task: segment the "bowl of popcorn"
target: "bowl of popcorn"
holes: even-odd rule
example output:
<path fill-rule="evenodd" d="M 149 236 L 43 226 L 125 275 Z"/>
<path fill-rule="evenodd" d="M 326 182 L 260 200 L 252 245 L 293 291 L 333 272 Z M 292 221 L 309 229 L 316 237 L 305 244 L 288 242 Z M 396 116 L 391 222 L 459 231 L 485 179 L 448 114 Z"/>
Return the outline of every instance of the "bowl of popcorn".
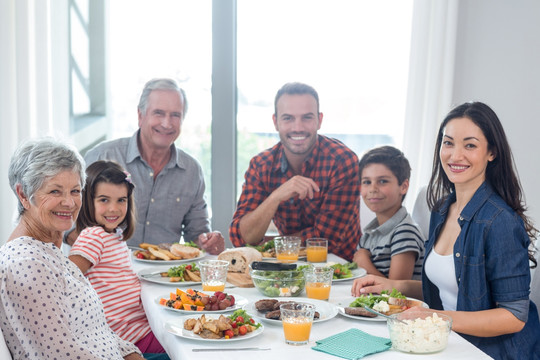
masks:
<path fill-rule="evenodd" d="M 387 324 L 392 344 L 392 348 L 403 352 L 420 354 L 433 353 L 441 351 L 446 348 L 452 325 L 452 321 L 451 317 L 444 314 L 434 312 L 409 310 L 405 312 L 392 315 Z"/>

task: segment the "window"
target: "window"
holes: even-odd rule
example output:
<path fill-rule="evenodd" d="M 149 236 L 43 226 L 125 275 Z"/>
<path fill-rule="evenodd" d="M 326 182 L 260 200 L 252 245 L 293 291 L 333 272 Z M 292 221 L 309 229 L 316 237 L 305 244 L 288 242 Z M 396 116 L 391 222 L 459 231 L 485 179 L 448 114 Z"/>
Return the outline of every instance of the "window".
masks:
<path fill-rule="evenodd" d="M 188 104 L 188 109 L 177 144 L 182 149 L 197 159 L 203 167 L 207 189 L 207 201 L 211 200 L 211 164 L 211 100 L 212 18 L 211 1 L 167 0 L 158 1 L 136 0 L 109 0 L 109 30 L 108 34 L 109 46 L 110 115 L 112 127 L 111 138 L 126 137 L 131 136 L 138 128 L 137 107 L 142 90 L 146 82 L 152 78 L 165 77 L 175 79 L 185 91 Z M 129 16 L 125 15 L 129 8 Z"/>
<path fill-rule="evenodd" d="M 163 0 L 150 2 L 145 0 L 115 0 L 107 2 L 108 113 L 110 126 L 109 138 L 131 136 L 137 128 L 137 106 L 140 93 L 146 81 L 156 77 L 174 77 L 186 91 L 189 108 L 178 143 L 181 148 L 199 160 L 205 174 L 208 200 L 213 209 L 212 227 L 226 234 L 243 180 L 243 175 L 252 156 L 276 143 L 278 139 L 271 120 L 275 92 L 287 81 L 301 81 L 313 85 L 319 93 L 324 120 L 321 133 L 340 139 L 359 154 L 378 144 L 401 144 L 406 95 L 412 6 L 412 0 L 389 0 L 382 3 L 370 0 L 344 0 L 336 2 L 316 0 L 274 0 L 270 1 L 228 0 Z M 219 122 L 219 134 L 212 134 L 212 128 Z"/>
<path fill-rule="evenodd" d="M 105 63 L 106 51 L 105 4 L 103 0 L 69 0 L 69 7 L 70 75 L 71 100 L 70 105 L 70 134 L 76 138 L 81 150 L 85 149 L 104 137 L 107 132 L 106 119 L 106 67 Z M 80 135 L 81 131 L 84 135 Z"/>
<path fill-rule="evenodd" d="M 238 0 L 238 116 L 237 120 L 238 136 L 238 151 L 237 192 L 241 189 L 244 173 L 252 156 L 276 143 L 279 139 L 271 120 L 275 93 L 284 83 L 298 81 L 312 85 L 319 93 L 320 109 L 324 116 L 320 133 L 340 139 L 360 156 L 365 151 L 377 145 L 390 144 L 401 147 L 406 98 L 412 11 L 412 0 L 373 1 L 347 0 L 338 1 L 304 0 L 289 1 L 285 0 L 258 1 Z"/>

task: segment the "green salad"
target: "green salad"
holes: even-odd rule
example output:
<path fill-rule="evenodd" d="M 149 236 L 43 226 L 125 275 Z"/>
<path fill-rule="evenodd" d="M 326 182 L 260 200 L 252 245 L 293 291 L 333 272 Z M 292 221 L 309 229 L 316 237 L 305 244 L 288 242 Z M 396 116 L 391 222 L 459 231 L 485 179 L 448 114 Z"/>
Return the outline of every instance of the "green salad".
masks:
<path fill-rule="evenodd" d="M 334 270 L 333 279 L 344 279 L 349 278 L 353 276 L 352 271 L 354 269 L 358 268 L 358 266 L 355 262 L 351 262 L 351 263 L 340 264 L 336 264 L 330 265 Z M 297 270 L 303 271 L 306 268 L 310 266 L 311 265 L 302 265 L 297 267 Z"/>
<path fill-rule="evenodd" d="M 185 264 L 169 268 L 167 272 L 168 273 L 168 277 L 179 277 L 183 278 L 185 270 L 187 269 L 194 272 L 196 271 L 200 271 L 196 263 L 194 262 L 190 264 Z"/>
<path fill-rule="evenodd" d="M 398 291 L 394 288 L 391 292 L 384 290 L 381 292 L 381 295 L 375 295 L 371 294 L 367 295 L 363 295 L 355 299 L 348 307 L 361 307 L 366 306 L 372 308 L 377 303 L 381 301 L 388 302 L 388 297 L 392 297 L 397 298 L 406 299 L 406 296 L 403 295 Z"/>
<path fill-rule="evenodd" d="M 330 267 L 334 268 L 334 272 L 333 279 L 344 279 L 352 277 L 352 270 L 358 268 L 358 265 L 354 262 L 350 262 L 352 263 L 340 264 L 335 264 Z"/>
<path fill-rule="evenodd" d="M 252 279 L 255 286 L 265 295 L 270 297 L 291 296 L 297 296 L 302 292 L 305 286 L 305 279 L 302 271 L 268 271 L 256 270 L 252 272 Z"/>
<path fill-rule="evenodd" d="M 188 242 L 183 243 L 183 245 L 196 248 L 200 248 L 199 247 L 195 242 L 190 241 Z"/>
<path fill-rule="evenodd" d="M 228 316 L 228 318 L 235 322 L 238 322 L 239 318 L 242 318 L 239 324 L 236 325 L 240 326 L 243 324 L 249 324 L 254 327 L 257 328 L 261 327 L 261 324 L 259 323 L 248 314 L 245 310 L 241 309 L 236 309 L 232 315 Z"/>
<path fill-rule="evenodd" d="M 247 245 L 245 246 L 254 248 L 260 252 L 266 252 L 274 248 L 274 240 L 271 240 L 261 245 L 257 245 L 257 246 L 247 244 Z"/>

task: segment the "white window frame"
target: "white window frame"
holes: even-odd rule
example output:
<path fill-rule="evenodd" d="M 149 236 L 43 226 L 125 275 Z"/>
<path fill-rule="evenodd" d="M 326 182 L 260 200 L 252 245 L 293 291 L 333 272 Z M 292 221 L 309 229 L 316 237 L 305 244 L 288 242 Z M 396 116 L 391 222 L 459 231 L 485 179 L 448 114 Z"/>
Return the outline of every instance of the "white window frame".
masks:
<path fill-rule="evenodd" d="M 212 190 L 212 229 L 221 230 L 226 240 L 226 246 L 231 246 L 228 236 L 228 231 L 236 206 L 236 169 L 237 165 L 236 120 L 237 109 L 236 44 L 237 0 L 213 0 L 212 9 L 213 24 L 212 35 L 213 42 L 212 49 L 213 56 L 212 63 L 212 128 L 211 182 Z"/>
<path fill-rule="evenodd" d="M 72 53 L 71 42 L 71 32 L 69 38 L 69 87 L 70 99 L 69 106 L 70 112 L 69 131 L 70 137 L 82 153 L 94 145 L 106 139 L 106 136 L 110 129 L 107 102 L 108 95 L 107 86 L 107 66 L 106 62 L 107 54 L 107 32 L 106 23 L 108 11 L 105 0 L 92 0 L 88 2 L 89 19 L 87 24 L 82 24 L 88 34 L 89 52 L 89 74 L 87 79 L 82 80 L 90 102 L 90 111 L 85 114 L 74 114 L 73 107 L 73 72 L 77 70 L 77 64 Z M 71 22 L 82 20 L 78 17 L 72 19 L 72 12 L 79 13 L 78 6 L 76 0 L 68 0 L 68 29 L 71 29 Z"/>

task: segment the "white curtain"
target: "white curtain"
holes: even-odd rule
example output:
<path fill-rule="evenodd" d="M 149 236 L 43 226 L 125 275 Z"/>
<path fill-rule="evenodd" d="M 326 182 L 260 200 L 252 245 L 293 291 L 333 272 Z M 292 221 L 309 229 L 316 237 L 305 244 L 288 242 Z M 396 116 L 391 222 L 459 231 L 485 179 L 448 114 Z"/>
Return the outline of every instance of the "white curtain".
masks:
<path fill-rule="evenodd" d="M 0 58 L 0 119 L 2 131 L 0 133 L 0 165 L 2 170 L 0 180 L 0 244 L 4 243 L 12 230 L 16 206 L 16 198 L 9 187 L 7 172 L 11 155 L 16 147 L 21 141 L 29 138 L 52 133 L 52 109 L 51 96 L 52 78 L 51 74 L 50 17 L 50 1 L 34 0 L 0 0 L 0 47 L 2 51 Z"/>
<path fill-rule="evenodd" d="M 457 28 L 458 0 L 415 0 L 412 24 L 410 66 L 403 146 L 403 150 L 411 165 L 412 170 L 409 194 L 416 194 L 430 179 L 436 135 L 440 123 L 451 107 L 454 73 L 455 47 Z M 406 198 L 408 208 L 412 209 L 415 196 L 411 195 Z"/>

